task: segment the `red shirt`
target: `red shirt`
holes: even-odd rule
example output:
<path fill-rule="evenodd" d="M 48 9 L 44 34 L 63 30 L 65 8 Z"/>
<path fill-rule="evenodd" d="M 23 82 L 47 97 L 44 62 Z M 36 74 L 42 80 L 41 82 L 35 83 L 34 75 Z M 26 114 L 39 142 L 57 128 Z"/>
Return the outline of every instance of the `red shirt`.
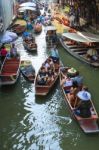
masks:
<path fill-rule="evenodd" d="M 0 56 L 6 56 L 7 52 L 8 51 L 4 48 L 2 49 L 0 54 L 2 55 Z"/>

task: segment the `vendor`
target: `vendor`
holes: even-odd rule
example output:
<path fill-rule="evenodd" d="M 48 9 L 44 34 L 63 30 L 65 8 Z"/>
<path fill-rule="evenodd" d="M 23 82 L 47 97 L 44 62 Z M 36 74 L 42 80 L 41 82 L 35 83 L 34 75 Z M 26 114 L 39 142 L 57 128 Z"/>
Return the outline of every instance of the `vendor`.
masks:
<path fill-rule="evenodd" d="M 90 60 L 97 61 L 98 59 L 98 53 L 96 49 L 92 48 L 88 50 L 87 53 L 87 58 L 92 59 Z"/>
<path fill-rule="evenodd" d="M 0 53 L 1 58 L 1 62 L 3 62 L 8 52 L 4 45 L 2 45 Z"/>

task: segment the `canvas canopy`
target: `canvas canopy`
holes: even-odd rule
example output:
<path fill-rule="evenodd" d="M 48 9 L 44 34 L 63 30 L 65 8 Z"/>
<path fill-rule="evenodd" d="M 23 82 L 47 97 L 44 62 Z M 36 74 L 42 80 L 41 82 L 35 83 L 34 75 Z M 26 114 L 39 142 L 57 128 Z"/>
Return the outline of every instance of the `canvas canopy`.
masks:
<path fill-rule="evenodd" d="M 82 32 L 78 32 L 79 35 L 83 36 L 83 37 L 88 39 L 92 42 L 99 42 L 99 35 L 94 34 L 90 33 Z"/>
<path fill-rule="evenodd" d="M 92 42 L 90 40 L 76 33 L 63 33 L 62 36 L 63 36 L 74 41 L 81 42 Z"/>
<path fill-rule="evenodd" d="M 19 7 L 19 12 L 22 11 L 28 10 L 35 11 L 36 11 L 36 8 L 32 7 L 21 7 L 20 9 Z"/>
<path fill-rule="evenodd" d="M 71 33 L 67 32 L 69 33 L 64 33 L 61 35 L 67 38 L 78 42 L 82 42 L 86 43 L 87 42 L 88 43 L 99 42 L 99 36 L 91 33 L 82 32 L 72 33 Z"/>
<path fill-rule="evenodd" d="M 20 4 L 20 7 L 36 7 L 36 4 L 33 2 L 28 2 Z"/>

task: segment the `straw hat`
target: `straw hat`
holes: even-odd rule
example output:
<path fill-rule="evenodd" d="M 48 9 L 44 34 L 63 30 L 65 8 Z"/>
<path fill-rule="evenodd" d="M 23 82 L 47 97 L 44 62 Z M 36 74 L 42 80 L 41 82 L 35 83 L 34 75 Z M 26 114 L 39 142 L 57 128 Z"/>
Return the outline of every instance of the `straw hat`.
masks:
<path fill-rule="evenodd" d="M 75 68 L 70 68 L 69 70 L 68 68 L 68 73 L 69 73 L 73 74 L 77 72 Z"/>
<path fill-rule="evenodd" d="M 85 91 L 80 91 L 80 93 L 79 91 L 77 95 L 78 97 L 79 98 L 82 100 L 86 101 L 91 99 L 91 94 L 89 92 Z"/>

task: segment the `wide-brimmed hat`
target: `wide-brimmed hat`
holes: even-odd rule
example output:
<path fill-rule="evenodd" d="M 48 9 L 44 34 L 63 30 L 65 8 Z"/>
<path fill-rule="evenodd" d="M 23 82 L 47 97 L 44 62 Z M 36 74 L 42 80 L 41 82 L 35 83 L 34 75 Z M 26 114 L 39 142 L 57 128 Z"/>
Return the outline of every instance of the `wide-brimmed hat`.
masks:
<path fill-rule="evenodd" d="M 80 92 L 79 91 L 77 95 L 78 97 L 78 98 L 82 99 L 80 100 L 85 100 L 86 101 L 91 99 L 91 94 L 89 92 L 85 91 L 81 91 Z"/>
<path fill-rule="evenodd" d="M 70 68 L 69 70 L 68 68 L 68 73 L 72 73 L 73 74 L 77 72 L 78 71 L 74 68 Z"/>

